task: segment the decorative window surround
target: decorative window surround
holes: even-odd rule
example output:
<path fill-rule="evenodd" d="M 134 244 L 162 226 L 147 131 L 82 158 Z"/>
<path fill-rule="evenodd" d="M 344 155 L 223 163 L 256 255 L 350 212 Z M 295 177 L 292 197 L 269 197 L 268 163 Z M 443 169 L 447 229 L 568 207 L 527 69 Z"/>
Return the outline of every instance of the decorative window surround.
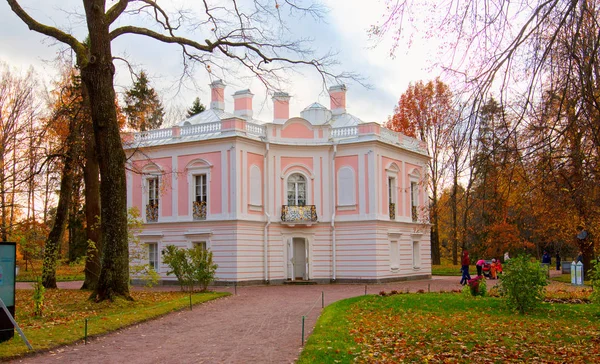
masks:
<path fill-rule="evenodd" d="M 187 173 L 188 191 L 188 219 L 193 221 L 208 220 L 210 215 L 210 198 L 211 170 L 213 166 L 207 161 L 203 159 L 197 159 L 190 162 L 186 168 Z M 196 177 L 202 175 L 206 175 L 206 200 L 204 208 L 206 209 L 205 215 L 205 219 L 195 219 L 194 214 L 196 191 Z M 198 206 L 197 208 L 202 208 Z"/>

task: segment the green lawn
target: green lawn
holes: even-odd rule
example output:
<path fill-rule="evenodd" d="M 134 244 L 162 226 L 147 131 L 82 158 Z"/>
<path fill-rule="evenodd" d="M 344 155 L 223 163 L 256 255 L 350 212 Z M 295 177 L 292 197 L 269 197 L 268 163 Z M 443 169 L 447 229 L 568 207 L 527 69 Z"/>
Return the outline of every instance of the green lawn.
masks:
<path fill-rule="evenodd" d="M 363 362 L 393 363 L 402 362 L 459 362 L 463 363 L 480 362 L 484 359 L 490 362 L 600 362 L 600 330 L 598 305 L 589 304 L 553 304 L 545 303 L 533 313 L 523 316 L 514 313 L 505 308 L 500 298 L 472 298 L 462 294 L 432 293 L 428 294 L 403 294 L 386 297 L 370 295 L 339 301 L 327 307 L 320 318 L 299 359 L 299 363 L 342 363 Z"/>
<path fill-rule="evenodd" d="M 432 265 L 432 275 L 445 276 L 460 276 L 462 275 L 461 270 L 461 265 L 443 264 L 441 265 Z M 475 267 L 473 265 L 470 270 L 471 274 L 475 271 Z"/>
<path fill-rule="evenodd" d="M 16 320 L 35 350 L 47 350 L 58 346 L 84 340 L 85 331 L 85 319 L 88 319 L 88 336 L 100 335 L 112 331 L 163 315 L 176 310 L 189 309 L 190 299 L 189 293 L 179 292 L 159 292 L 137 291 L 132 292 L 133 301 L 119 299 L 114 302 L 94 303 L 88 300 L 89 292 L 77 290 L 47 290 L 45 295 L 43 317 L 39 318 L 33 316 L 32 290 L 16 290 Z M 11 340 L 0 344 L 0 361 L 26 354 L 28 350 L 15 330 L 15 337 Z M 197 304 L 229 295 L 229 293 L 215 292 L 197 293 L 192 295 L 192 304 Z"/>
<path fill-rule="evenodd" d="M 560 276 L 556 276 L 551 279 L 554 281 L 561 282 L 571 284 L 571 277 L 570 273 L 565 273 L 567 274 L 561 274 Z M 591 281 L 589 280 L 584 280 L 584 285 L 587 286 L 591 286 Z"/>
<path fill-rule="evenodd" d="M 57 267 L 56 276 L 57 281 L 69 281 L 84 280 L 84 271 L 85 265 L 83 262 L 78 264 L 70 264 L 60 261 Z M 42 268 L 42 260 L 35 260 L 32 262 L 28 262 L 27 270 L 25 270 L 25 263 L 22 261 L 18 261 L 17 264 L 19 267 L 19 273 L 16 278 L 17 282 L 34 282 L 38 276 L 41 276 Z M 33 263 L 33 266 L 30 264 Z"/>

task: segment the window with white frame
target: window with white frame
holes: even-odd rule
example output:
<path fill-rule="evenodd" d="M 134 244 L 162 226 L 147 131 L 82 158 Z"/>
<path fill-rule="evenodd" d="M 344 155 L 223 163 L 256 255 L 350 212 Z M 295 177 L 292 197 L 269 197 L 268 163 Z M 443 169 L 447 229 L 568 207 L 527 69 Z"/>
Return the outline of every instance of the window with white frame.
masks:
<path fill-rule="evenodd" d="M 306 200 L 307 191 L 306 190 L 306 180 L 304 176 L 300 174 L 296 173 L 289 176 L 287 182 L 287 194 L 288 206 L 305 206 L 307 201 Z"/>
<path fill-rule="evenodd" d="M 149 264 L 152 269 L 156 271 L 158 271 L 158 243 L 148 243 L 148 257 Z"/>
<path fill-rule="evenodd" d="M 199 203 L 202 202 L 207 203 L 207 178 L 206 174 L 200 174 L 194 176 L 194 180 L 195 192 L 194 201 Z"/>
<path fill-rule="evenodd" d="M 413 268 L 420 268 L 421 264 L 420 249 L 420 243 L 417 241 L 413 241 L 413 254 L 412 252 L 413 260 Z"/>
<path fill-rule="evenodd" d="M 338 173 L 337 187 L 338 195 L 338 205 L 343 206 L 351 206 L 356 205 L 355 180 L 355 175 L 354 170 L 350 167 L 341 167 Z"/>
<path fill-rule="evenodd" d="M 389 216 L 390 220 L 395 220 L 396 218 L 396 178 L 388 176 L 388 198 Z"/>
<path fill-rule="evenodd" d="M 159 178 L 156 176 L 147 179 L 148 187 L 148 204 L 155 206 L 157 206 L 159 201 Z"/>
<path fill-rule="evenodd" d="M 418 187 L 418 183 L 416 182 L 411 182 L 410 186 L 411 188 L 411 209 L 412 221 L 415 222 L 418 220 L 418 192 L 419 194 Z"/>
<path fill-rule="evenodd" d="M 250 176 L 249 203 L 254 206 L 262 206 L 262 191 L 261 172 L 258 166 L 253 165 L 250 169 Z"/>

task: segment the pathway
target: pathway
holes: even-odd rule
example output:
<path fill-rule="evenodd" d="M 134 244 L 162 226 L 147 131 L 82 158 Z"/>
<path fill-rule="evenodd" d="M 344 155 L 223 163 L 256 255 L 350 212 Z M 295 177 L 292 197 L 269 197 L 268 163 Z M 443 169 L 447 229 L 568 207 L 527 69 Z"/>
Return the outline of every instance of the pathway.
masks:
<path fill-rule="evenodd" d="M 294 286 L 286 285 L 237 287 L 237 294 L 197 306 L 191 311 L 181 311 L 107 335 L 91 340 L 88 345 L 76 344 L 60 348 L 52 352 L 18 360 L 15 362 L 33 363 L 46 362 L 141 363 L 288 363 L 296 361 L 301 349 L 301 316 L 306 315 L 306 338 L 310 334 L 321 310 L 321 295 L 323 291 L 326 305 L 342 299 L 365 294 L 365 284 L 335 284 L 328 285 Z M 434 277 L 429 280 L 409 281 L 367 286 L 367 293 L 376 294 L 383 290 L 387 291 L 396 290 L 415 292 L 421 289 L 434 291 L 460 289 L 459 277 Z M 232 287 L 216 287 L 220 291 L 232 291 Z M 488 281 L 488 285 L 494 285 L 498 281 Z M 66 284 L 70 287 L 77 288 L 75 284 Z"/>

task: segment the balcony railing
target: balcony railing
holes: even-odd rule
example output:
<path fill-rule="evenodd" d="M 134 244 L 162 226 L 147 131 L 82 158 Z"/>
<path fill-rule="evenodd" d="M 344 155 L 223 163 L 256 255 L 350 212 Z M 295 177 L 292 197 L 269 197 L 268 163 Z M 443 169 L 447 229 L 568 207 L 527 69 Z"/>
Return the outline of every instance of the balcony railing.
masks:
<path fill-rule="evenodd" d="M 389 216 L 390 220 L 395 220 L 396 218 L 396 204 L 394 203 L 389 203 Z"/>
<path fill-rule="evenodd" d="M 151 204 L 147 204 L 146 207 L 146 221 L 149 222 L 157 222 L 158 220 L 158 203 L 155 203 Z"/>
<path fill-rule="evenodd" d="M 315 205 L 297 206 L 292 206 L 282 205 L 281 220 L 282 222 L 293 223 L 305 224 L 317 222 L 317 214 Z"/>
<path fill-rule="evenodd" d="M 206 220 L 207 210 L 207 206 L 205 201 L 200 202 L 196 201 L 193 201 L 193 219 L 196 220 Z"/>
<path fill-rule="evenodd" d="M 417 206 L 412 206 L 412 220 L 413 222 L 417 222 L 418 220 L 418 213 Z"/>

